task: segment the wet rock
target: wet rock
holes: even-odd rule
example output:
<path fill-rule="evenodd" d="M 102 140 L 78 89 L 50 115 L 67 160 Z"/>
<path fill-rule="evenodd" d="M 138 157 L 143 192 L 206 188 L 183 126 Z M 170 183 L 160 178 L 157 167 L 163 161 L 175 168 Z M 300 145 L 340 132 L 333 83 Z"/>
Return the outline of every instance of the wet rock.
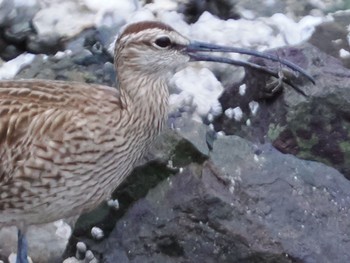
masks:
<path fill-rule="evenodd" d="M 165 181 L 149 192 L 146 197 L 138 201 L 117 224 L 107 240 L 99 246 L 104 262 L 233 262 L 344 262 L 350 261 L 350 255 L 347 244 L 349 239 L 347 219 L 350 211 L 350 200 L 348 196 L 350 189 L 350 183 L 337 171 L 320 163 L 303 161 L 292 156 L 279 153 L 270 145 L 257 146 L 237 137 L 219 138 L 215 143 L 211 158 L 204 165 L 192 164 L 182 172 Z"/>

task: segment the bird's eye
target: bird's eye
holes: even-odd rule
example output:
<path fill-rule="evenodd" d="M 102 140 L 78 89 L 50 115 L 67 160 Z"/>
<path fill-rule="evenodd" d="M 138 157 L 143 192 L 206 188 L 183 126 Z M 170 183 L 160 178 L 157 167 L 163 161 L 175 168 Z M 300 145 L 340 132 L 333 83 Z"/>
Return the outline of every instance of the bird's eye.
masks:
<path fill-rule="evenodd" d="M 171 45 L 171 41 L 169 37 L 165 36 L 164 36 L 162 37 L 161 37 L 155 40 L 155 44 L 160 47 L 163 48 L 169 47 Z"/>

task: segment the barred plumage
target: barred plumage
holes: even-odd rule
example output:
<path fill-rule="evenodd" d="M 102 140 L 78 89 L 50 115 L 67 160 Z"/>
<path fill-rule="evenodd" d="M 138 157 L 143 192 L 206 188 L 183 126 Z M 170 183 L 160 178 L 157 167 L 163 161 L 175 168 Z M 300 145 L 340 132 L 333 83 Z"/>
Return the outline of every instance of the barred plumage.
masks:
<path fill-rule="evenodd" d="M 12 224 L 18 222 L 28 224 L 48 222 L 61 217 L 65 217 L 80 213 L 92 208 L 104 199 L 130 171 L 137 160 L 142 154 L 149 139 L 157 133 L 148 125 L 149 130 L 144 130 L 144 126 L 135 120 L 141 120 L 140 116 L 133 115 L 128 107 L 122 108 L 118 91 L 109 87 L 52 81 L 8 81 L 0 83 L 0 169 L 1 173 L 0 191 L 0 222 L 4 224 L 8 223 Z M 150 111 L 148 104 L 143 103 L 145 111 Z M 161 118 L 160 123 L 164 120 L 165 111 Z M 142 121 L 147 121 L 146 116 L 142 116 Z"/>

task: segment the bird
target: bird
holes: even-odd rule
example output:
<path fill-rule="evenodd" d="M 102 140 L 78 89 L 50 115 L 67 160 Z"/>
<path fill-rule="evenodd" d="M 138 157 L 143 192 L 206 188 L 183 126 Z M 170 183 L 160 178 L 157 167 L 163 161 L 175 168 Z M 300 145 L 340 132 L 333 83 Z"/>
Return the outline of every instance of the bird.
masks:
<path fill-rule="evenodd" d="M 65 81 L 30 79 L 0 81 L 0 226 L 14 225 L 18 228 L 17 263 L 28 263 L 27 241 L 25 235 L 26 229 L 29 225 L 45 223 L 81 214 L 91 210 L 110 196 L 112 192 L 128 176 L 166 124 L 169 92 L 168 87 L 169 80 L 175 72 L 183 68 L 191 61 L 210 61 L 254 68 L 278 77 L 278 73 L 253 63 L 210 55 L 214 52 L 233 52 L 256 56 L 279 62 L 313 82 L 315 81 L 306 71 L 291 62 L 272 55 L 246 49 L 229 47 L 190 40 L 166 24 L 156 21 L 142 21 L 127 25 L 116 40 L 114 62 L 118 83 L 116 88 L 100 85 Z"/>

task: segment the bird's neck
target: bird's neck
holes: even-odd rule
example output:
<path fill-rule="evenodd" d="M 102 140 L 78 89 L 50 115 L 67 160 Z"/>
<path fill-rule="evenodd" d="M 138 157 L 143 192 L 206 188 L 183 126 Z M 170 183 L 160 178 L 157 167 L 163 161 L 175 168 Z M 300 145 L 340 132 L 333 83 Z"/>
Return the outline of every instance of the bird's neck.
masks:
<path fill-rule="evenodd" d="M 134 71 L 130 74 L 121 74 L 118 76 L 120 93 L 120 98 L 125 110 L 130 116 L 131 122 L 135 124 L 130 126 L 133 130 L 130 132 L 139 132 L 144 134 L 146 138 L 153 137 L 161 131 L 167 119 L 168 107 L 168 101 L 169 93 L 166 78 L 161 76 L 151 76 Z"/>

